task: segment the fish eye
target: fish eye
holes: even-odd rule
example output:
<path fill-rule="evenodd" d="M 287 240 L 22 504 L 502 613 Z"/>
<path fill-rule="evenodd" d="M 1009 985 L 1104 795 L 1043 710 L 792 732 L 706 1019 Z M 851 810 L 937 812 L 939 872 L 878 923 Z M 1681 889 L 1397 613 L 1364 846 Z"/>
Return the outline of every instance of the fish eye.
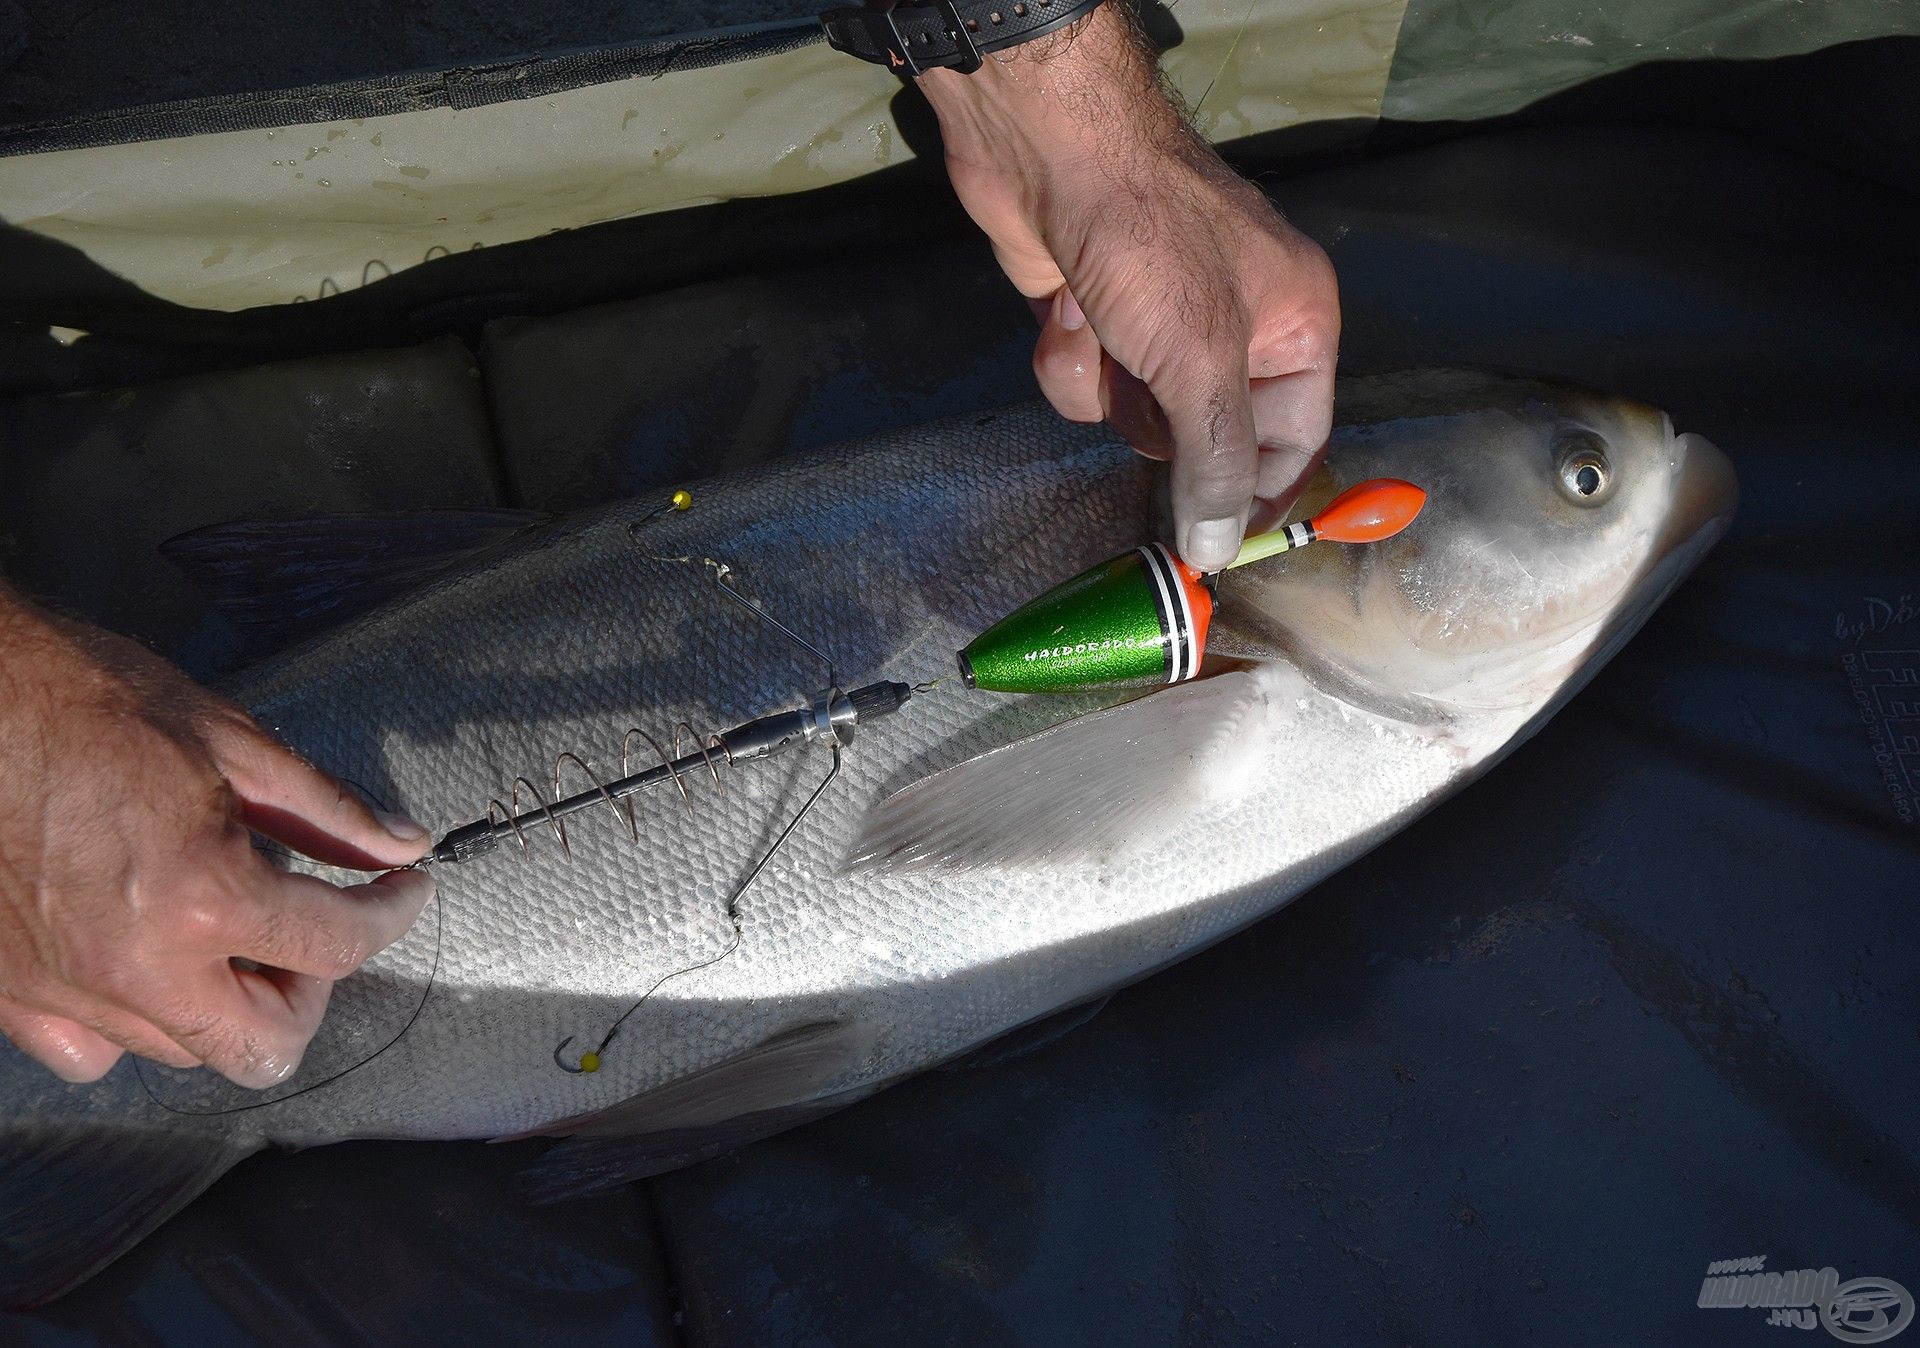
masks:
<path fill-rule="evenodd" d="M 1558 457 L 1557 475 L 1562 490 L 1575 504 L 1596 505 L 1610 497 L 1613 478 L 1611 467 L 1602 447 L 1590 436 L 1580 435 L 1571 438 L 1563 444 Z"/>

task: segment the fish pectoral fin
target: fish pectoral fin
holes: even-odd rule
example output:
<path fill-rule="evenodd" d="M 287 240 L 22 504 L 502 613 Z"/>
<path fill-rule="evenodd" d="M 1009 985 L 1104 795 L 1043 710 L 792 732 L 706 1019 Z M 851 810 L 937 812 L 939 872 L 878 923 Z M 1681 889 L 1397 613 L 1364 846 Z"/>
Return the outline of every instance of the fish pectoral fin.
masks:
<path fill-rule="evenodd" d="M 42 1304 L 68 1291 L 128 1250 L 198 1195 L 252 1150 L 216 1137 L 151 1130 L 107 1129 L 76 1122 L 60 1130 L 0 1131 L 0 1305 L 13 1310 Z"/>
<path fill-rule="evenodd" d="M 794 1027 L 692 1074 L 607 1107 L 497 1141 L 552 1135 L 566 1139 L 525 1172 L 525 1184 L 536 1201 L 556 1201 L 670 1170 L 831 1112 L 870 1092 L 873 1087 L 840 1088 L 868 1054 L 871 1034 L 841 1022 L 817 1022 Z"/>
<path fill-rule="evenodd" d="M 844 866 L 849 871 L 965 870 L 984 866 L 1087 863 L 1164 835 L 1230 795 L 1235 777 L 1254 767 L 1267 737 L 1254 733 L 1270 705 L 1258 677 L 1245 671 L 1233 671 L 1158 691 L 1114 708 L 1093 712 L 921 779 L 893 794 L 870 812 Z"/>
<path fill-rule="evenodd" d="M 270 647 L 287 644 L 348 620 L 546 522 L 549 517 L 526 509 L 478 508 L 348 513 L 287 520 L 243 522 L 210 526 L 176 536 L 160 545 L 161 554 L 242 630 Z"/>

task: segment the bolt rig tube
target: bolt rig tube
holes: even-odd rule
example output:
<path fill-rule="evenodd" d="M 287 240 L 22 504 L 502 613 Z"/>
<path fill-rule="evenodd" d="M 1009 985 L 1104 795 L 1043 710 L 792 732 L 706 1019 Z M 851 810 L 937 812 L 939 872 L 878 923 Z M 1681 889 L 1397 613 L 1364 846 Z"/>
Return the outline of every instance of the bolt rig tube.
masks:
<path fill-rule="evenodd" d="M 1175 683 L 1198 674 L 1213 610 L 1213 575 L 1202 573 L 1156 543 L 1133 549 L 1064 582 L 1004 618 L 958 653 L 959 670 L 968 687 L 1020 693 L 1057 692 L 1120 684 Z M 1324 540 L 1351 543 L 1377 542 L 1404 530 L 1422 510 L 1427 494 L 1419 487 L 1397 479 L 1371 479 L 1343 492 L 1316 516 L 1247 541 L 1227 570 Z"/>

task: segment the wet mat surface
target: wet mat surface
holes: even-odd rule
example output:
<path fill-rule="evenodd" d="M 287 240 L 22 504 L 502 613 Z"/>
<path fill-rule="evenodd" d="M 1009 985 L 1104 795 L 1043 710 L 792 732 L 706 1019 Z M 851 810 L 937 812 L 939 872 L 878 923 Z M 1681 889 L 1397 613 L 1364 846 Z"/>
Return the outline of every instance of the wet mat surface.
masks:
<path fill-rule="evenodd" d="M 1591 687 L 1505 765 L 1371 855 L 1248 932 L 1131 990 L 1062 1040 L 995 1067 L 931 1074 L 824 1122 L 623 1194 L 542 1211 L 517 1207 L 506 1180 L 520 1150 L 371 1143 L 250 1162 L 123 1263 L 50 1312 L 0 1323 L 18 1341 L 824 1344 L 1765 1342 L 1766 1312 L 1695 1307 L 1706 1264 L 1745 1256 L 1920 1284 L 1920 1116 L 1912 1109 L 1920 934 L 1920 762 L 1912 751 L 1920 670 L 1916 305 L 1913 202 L 1732 136 L 1578 128 L 1477 138 L 1298 180 L 1279 195 L 1342 268 L 1351 364 L 1492 362 L 1649 396 L 1726 449 L 1742 475 L 1745 504 L 1730 536 Z M 777 331 L 758 328 L 755 376 L 775 388 L 830 386 L 894 389 L 903 417 L 926 370 L 910 349 L 858 371 L 779 371 Z M 698 384 L 701 352 L 689 343 L 678 372 L 619 411 L 632 418 Z M 834 349 L 817 329 L 875 320 L 796 310 L 808 361 Z M 724 343 L 713 343 L 710 386 L 750 400 Z M 1012 328 L 986 345 L 1014 380 L 1025 358 Z M 749 313 L 751 301 L 714 290 L 715 315 Z"/>
<path fill-rule="evenodd" d="M 511 1184 L 529 1149 L 468 1144 L 408 1146 L 352 1143 L 312 1152 L 259 1157 L 247 1163 L 81 1294 L 25 1320 L 0 1316 L 0 1339 L 38 1343 L 113 1342 L 298 1345 L 539 1342 L 618 1343 L 640 1348 L 676 1342 L 659 1249 L 644 1192 L 635 1188 L 586 1200 L 568 1209 L 528 1209 Z"/>

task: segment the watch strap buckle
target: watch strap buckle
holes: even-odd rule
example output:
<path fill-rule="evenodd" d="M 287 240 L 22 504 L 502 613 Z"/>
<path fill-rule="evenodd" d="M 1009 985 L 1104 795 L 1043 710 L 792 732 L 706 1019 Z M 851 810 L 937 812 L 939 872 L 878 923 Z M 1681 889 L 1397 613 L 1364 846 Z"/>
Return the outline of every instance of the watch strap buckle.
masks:
<path fill-rule="evenodd" d="M 958 58 L 951 67 L 962 73 L 970 74 L 980 69 L 983 63 L 982 55 L 969 29 L 968 23 L 958 11 L 956 0 L 937 0 L 937 7 L 947 19 L 958 50 Z"/>
<path fill-rule="evenodd" d="M 983 55 L 967 19 L 959 11 L 957 0 L 934 0 L 925 4 L 902 5 L 899 0 L 869 0 L 869 4 L 832 9 L 819 16 L 828 44 L 838 50 L 916 78 L 929 68 L 948 67 L 967 74 L 976 71 L 983 65 Z M 935 13 L 943 21 L 954 50 L 916 56 L 913 35 L 903 31 L 896 15 L 902 8 Z M 925 47 L 931 34 L 921 25 L 920 46 Z"/>

